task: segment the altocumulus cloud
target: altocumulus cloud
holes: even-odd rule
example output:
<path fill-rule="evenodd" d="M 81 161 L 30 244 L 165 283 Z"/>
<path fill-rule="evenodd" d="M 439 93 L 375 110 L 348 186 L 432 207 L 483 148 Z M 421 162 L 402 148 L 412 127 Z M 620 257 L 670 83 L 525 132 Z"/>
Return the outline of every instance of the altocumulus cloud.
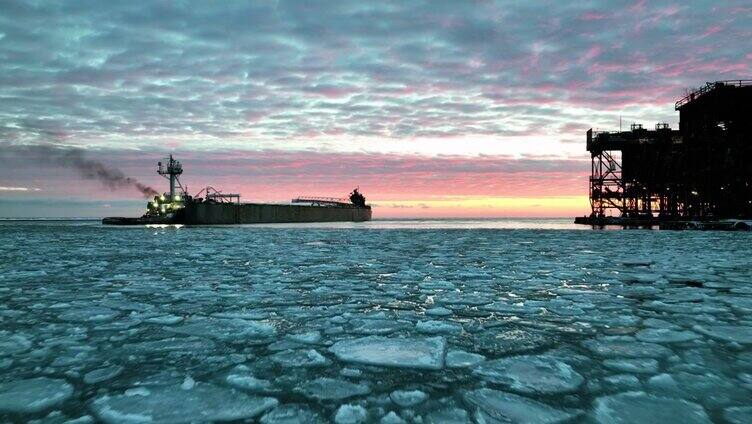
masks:
<path fill-rule="evenodd" d="M 587 127 L 613 128 L 622 114 L 628 120 L 677 122 L 671 104 L 687 88 L 712 80 L 750 77 L 752 68 L 752 27 L 752 8 L 747 0 L 697 1 L 592 0 L 584 2 L 438 1 L 108 2 L 86 1 L 0 1 L 0 149 L 17 156 L 11 146 L 55 143 L 84 148 L 94 157 L 150 184 L 162 183 L 150 167 L 160 154 L 175 150 L 190 166 L 187 176 L 198 184 L 215 183 L 263 200 L 291 193 L 339 193 L 361 183 L 373 201 L 388 201 L 437 195 L 526 196 L 584 195 L 588 159 L 580 143 Z M 77 175 L 50 168 L 40 174 L 21 161 L 0 165 L 0 191 L 6 196 L 76 195 L 75 190 L 110 200 L 122 195 L 104 192 L 89 182 L 77 182 Z M 457 146 L 450 155 L 436 155 L 447 142 Z M 516 150 L 516 155 L 489 154 Z"/>
<path fill-rule="evenodd" d="M 747 1 L 638 1 L 606 0 L 582 2 L 452 1 L 334 1 L 204 2 L 3 1 L 0 22 L 0 135 L 4 141 L 29 142 L 54 139 L 86 143 L 152 144 L 171 138 L 199 141 L 232 139 L 249 145 L 269 140 L 283 148 L 287 139 L 339 136 L 410 139 L 416 137 L 490 136 L 554 134 L 573 136 L 582 132 L 565 126 L 574 121 L 604 124 L 622 109 L 636 117 L 654 115 L 658 106 L 665 108 L 684 88 L 709 80 L 749 75 L 752 53 L 749 43 L 727 41 L 752 37 L 752 10 Z"/>

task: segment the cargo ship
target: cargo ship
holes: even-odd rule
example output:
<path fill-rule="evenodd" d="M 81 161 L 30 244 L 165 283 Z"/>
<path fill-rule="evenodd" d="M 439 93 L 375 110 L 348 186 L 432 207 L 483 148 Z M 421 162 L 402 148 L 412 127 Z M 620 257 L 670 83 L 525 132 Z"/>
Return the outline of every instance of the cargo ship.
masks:
<path fill-rule="evenodd" d="M 183 172 L 182 164 L 171 156 L 158 164 L 157 173 L 169 180 L 169 192 L 155 196 L 147 205 L 146 213 L 140 217 L 105 217 L 101 223 L 108 225 L 138 225 L 161 224 L 210 225 L 258 224 L 269 223 L 355 222 L 370 221 L 372 216 L 371 207 L 366 204 L 366 199 L 356 187 L 347 198 L 313 197 L 296 197 L 289 203 L 244 203 L 240 201 L 240 195 L 224 193 L 211 187 L 206 187 L 194 196 L 189 195 L 179 179 Z"/>

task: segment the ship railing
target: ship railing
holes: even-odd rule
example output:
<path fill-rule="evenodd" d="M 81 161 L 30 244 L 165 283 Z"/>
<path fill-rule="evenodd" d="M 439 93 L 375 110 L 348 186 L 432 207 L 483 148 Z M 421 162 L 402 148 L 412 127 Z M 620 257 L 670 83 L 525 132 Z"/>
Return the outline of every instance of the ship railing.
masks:
<path fill-rule="evenodd" d="M 752 80 L 720 80 L 722 81 L 707 82 L 705 86 L 693 91 L 675 103 L 675 110 L 679 110 L 683 106 L 718 87 L 728 86 L 737 87 L 752 86 Z"/>
<path fill-rule="evenodd" d="M 240 204 L 240 194 L 206 194 L 206 201 L 213 201 L 219 203 L 233 203 Z"/>
<path fill-rule="evenodd" d="M 347 199 L 342 198 L 324 197 L 302 196 L 291 199 L 293 203 L 310 203 L 320 205 L 347 206 L 351 206 L 351 202 Z"/>

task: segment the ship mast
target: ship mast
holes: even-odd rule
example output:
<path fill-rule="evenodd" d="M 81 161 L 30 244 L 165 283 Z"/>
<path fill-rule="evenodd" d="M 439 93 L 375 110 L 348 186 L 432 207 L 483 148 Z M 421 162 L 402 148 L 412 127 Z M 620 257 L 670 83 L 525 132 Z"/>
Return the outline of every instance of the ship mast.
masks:
<path fill-rule="evenodd" d="M 182 164 L 178 161 L 174 160 L 173 156 L 170 154 L 166 165 L 161 162 L 158 163 L 158 173 L 170 181 L 170 185 L 169 200 L 172 202 L 176 201 L 176 184 L 184 192 L 183 188 L 179 180 L 179 175 L 183 174 Z"/>

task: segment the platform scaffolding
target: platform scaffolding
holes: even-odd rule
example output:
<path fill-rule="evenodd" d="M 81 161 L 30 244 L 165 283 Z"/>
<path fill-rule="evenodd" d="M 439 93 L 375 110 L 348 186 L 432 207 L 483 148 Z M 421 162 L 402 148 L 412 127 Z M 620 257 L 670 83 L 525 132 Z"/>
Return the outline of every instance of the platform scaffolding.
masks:
<path fill-rule="evenodd" d="M 606 212 L 610 210 L 618 210 L 620 213 L 625 210 L 624 199 L 623 180 L 621 174 L 621 166 L 618 160 L 613 156 L 617 152 L 602 150 L 593 153 L 591 159 L 591 169 L 589 198 L 592 212 L 595 216 L 606 216 Z M 592 139 L 592 130 L 588 130 L 588 139 Z"/>
<path fill-rule="evenodd" d="M 618 218 L 625 222 L 654 223 L 664 221 L 693 219 L 752 218 L 752 129 L 752 80 L 736 80 L 711 82 L 676 102 L 675 108 L 680 114 L 680 128 L 674 131 L 665 123 L 658 123 L 653 130 L 644 129 L 641 124 L 632 124 L 629 131 L 603 132 L 586 131 L 586 146 L 591 155 L 591 174 L 589 180 L 590 216 L 577 220 L 581 223 L 590 223 L 609 218 Z"/>

